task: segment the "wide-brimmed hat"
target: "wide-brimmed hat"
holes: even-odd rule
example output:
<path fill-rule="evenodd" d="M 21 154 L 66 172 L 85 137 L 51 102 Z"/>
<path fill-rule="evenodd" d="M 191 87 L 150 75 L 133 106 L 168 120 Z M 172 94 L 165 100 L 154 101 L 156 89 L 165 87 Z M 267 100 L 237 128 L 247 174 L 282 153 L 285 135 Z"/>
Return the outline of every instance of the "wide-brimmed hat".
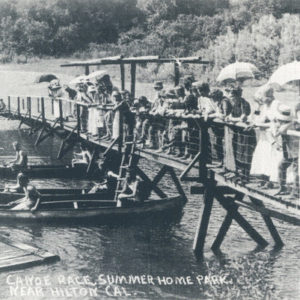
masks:
<path fill-rule="evenodd" d="M 208 83 L 205 82 L 201 84 L 198 88 L 200 92 L 204 92 L 208 93 L 210 92 L 210 88 Z"/>
<path fill-rule="evenodd" d="M 154 83 L 154 87 L 152 88 L 159 90 L 163 89 L 163 82 L 161 81 L 157 81 Z"/>
<path fill-rule="evenodd" d="M 49 88 L 53 90 L 59 89 L 61 88 L 60 81 L 57 79 L 52 79 L 54 80 L 50 81 Z"/>
<path fill-rule="evenodd" d="M 167 98 L 169 98 L 173 99 L 177 97 L 176 93 L 174 89 L 171 89 L 167 91 L 166 94 Z"/>
<path fill-rule="evenodd" d="M 292 119 L 291 112 L 291 108 L 288 106 L 284 104 L 280 104 L 279 106 L 278 104 L 277 110 L 275 115 L 276 119 L 277 120 L 286 122 L 290 122 Z"/>
<path fill-rule="evenodd" d="M 184 76 L 184 82 L 188 82 L 188 80 L 191 84 L 192 83 L 196 80 L 195 79 L 193 74 L 188 74 Z"/>
<path fill-rule="evenodd" d="M 138 102 L 142 104 L 146 104 L 148 101 L 147 97 L 145 96 L 141 96 L 138 98 Z"/>
<path fill-rule="evenodd" d="M 159 93 L 159 98 L 165 99 L 166 97 L 167 99 L 167 95 L 165 91 L 165 90 L 161 90 Z"/>
<path fill-rule="evenodd" d="M 114 90 L 111 95 L 113 97 L 120 97 L 121 95 L 118 91 Z"/>
<path fill-rule="evenodd" d="M 89 85 L 88 87 L 88 91 L 89 93 L 92 92 L 97 92 L 97 89 L 95 85 Z"/>
<path fill-rule="evenodd" d="M 256 92 L 254 96 L 255 99 L 264 102 L 268 99 L 274 100 L 274 90 L 271 86 L 266 84 L 266 85 L 261 86 Z"/>
<path fill-rule="evenodd" d="M 177 85 L 174 89 L 174 90 L 177 94 L 180 93 L 184 92 L 184 87 L 180 85 L 178 87 Z"/>
<path fill-rule="evenodd" d="M 200 87 L 203 82 L 201 81 L 196 81 L 192 83 L 192 86 L 198 88 Z"/>
<path fill-rule="evenodd" d="M 219 89 L 215 89 L 215 91 L 214 89 L 210 95 L 212 99 L 217 100 L 221 100 L 223 97 L 223 92 Z"/>

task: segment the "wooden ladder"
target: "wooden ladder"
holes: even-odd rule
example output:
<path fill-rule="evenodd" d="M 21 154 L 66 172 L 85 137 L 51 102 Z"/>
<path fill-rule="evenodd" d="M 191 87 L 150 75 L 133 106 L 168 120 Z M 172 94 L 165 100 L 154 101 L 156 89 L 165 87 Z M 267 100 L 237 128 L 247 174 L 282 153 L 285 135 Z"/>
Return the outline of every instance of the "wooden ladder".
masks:
<path fill-rule="evenodd" d="M 118 176 L 118 180 L 114 198 L 115 201 L 117 201 L 119 195 L 123 189 L 124 183 L 126 179 L 126 174 L 127 174 L 126 170 L 132 167 L 133 159 L 134 154 L 136 146 L 136 139 L 134 134 L 131 141 L 126 141 L 125 144 L 125 149 L 124 154 L 123 152 Z"/>

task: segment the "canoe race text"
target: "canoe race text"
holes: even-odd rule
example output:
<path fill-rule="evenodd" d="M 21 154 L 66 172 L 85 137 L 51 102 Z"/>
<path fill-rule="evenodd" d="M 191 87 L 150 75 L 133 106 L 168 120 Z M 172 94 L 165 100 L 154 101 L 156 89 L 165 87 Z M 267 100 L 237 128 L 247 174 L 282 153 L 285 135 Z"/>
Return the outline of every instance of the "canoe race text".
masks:
<path fill-rule="evenodd" d="M 175 276 L 134 275 L 111 275 L 99 274 L 97 278 L 93 279 L 89 276 L 63 275 L 58 275 L 57 277 L 43 276 L 33 276 L 7 275 L 6 280 L 10 297 L 42 297 L 49 296 L 59 298 L 71 298 L 94 297 L 105 295 L 112 297 L 127 297 L 138 296 L 139 292 L 136 291 L 139 285 L 160 286 L 166 286 L 175 285 L 179 286 L 204 285 L 223 285 L 232 284 L 232 280 L 226 275 L 211 275 Z"/>

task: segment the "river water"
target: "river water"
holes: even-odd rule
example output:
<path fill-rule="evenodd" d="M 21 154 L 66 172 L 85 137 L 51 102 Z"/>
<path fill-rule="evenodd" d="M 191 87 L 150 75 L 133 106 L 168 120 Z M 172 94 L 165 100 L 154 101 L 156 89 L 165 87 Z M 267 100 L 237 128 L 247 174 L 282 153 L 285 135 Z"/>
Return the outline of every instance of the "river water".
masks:
<path fill-rule="evenodd" d="M 300 232 L 298 227 L 280 222 L 274 221 L 286 245 L 280 250 L 275 250 L 270 236 L 259 214 L 241 209 L 240 211 L 271 244 L 262 251 L 256 251 L 256 245 L 239 226 L 233 223 L 222 246 L 222 253 L 216 255 L 211 252 L 210 247 L 225 215 L 224 211 L 215 201 L 209 226 L 205 249 L 205 256 L 203 260 L 196 260 L 192 250 L 193 238 L 203 203 L 202 195 L 189 195 L 189 184 L 183 184 L 188 197 L 188 202 L 184 208 L 182 217 L 174 220 L 146 219 L 138 223 L 109 226 L 83 225 L 38 225 L 10 224 L 0 223 L 0 235 L 9 235 L 13 240 L 30 244 L 60 256 L 60 262 L 17 271 L 0 273 L 0 299 L 156 299 L 300 299 Z M 0 133 L 1 145 L 4 149 L 0 160 L 13 154 L 11 143 L 15 140 L 20 141 L 34 163 L 58 163 L 55 159 L 60 141 L 53 139 L 46 140 L 36 149 L 32 146 L 36 136 L 29 136 L 27 132 L 16 130 L 16 123 L 2 120 Z M 52 179 L 47 181 L 37 180 L 33 181 L 37 187 L 85 187 L 90 184 L 85 181 L 58 180 Z M 158 164 L 142 160 L 141 164 L 146 173 L 153 177 L 160 167 Z M 175 194 L 171 181 L 165 180 L 161 186 L 165 190 Z M 130 283 L 131 276 L 137 276 L 135 284 Z M 113 281 L 123 276 L 122 283 Z M 70 156 L 64 159 L 69 160 Z"/>

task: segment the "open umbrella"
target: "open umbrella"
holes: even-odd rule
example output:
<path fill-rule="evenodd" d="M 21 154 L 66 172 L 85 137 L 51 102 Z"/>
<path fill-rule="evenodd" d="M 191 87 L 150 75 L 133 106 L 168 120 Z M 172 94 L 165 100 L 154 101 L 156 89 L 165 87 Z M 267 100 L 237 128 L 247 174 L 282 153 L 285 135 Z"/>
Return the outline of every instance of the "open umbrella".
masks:
<path fill-rule="evenodd" d="M 58 79 L 56 78 L 58 77 L 53 74 L 43 74 L 39 75 L 35 80 L 35 83 L 48 82 L 52 81 L 54 79 Z"/>
<path fill-rule="evenodd" d="M 231 64 L 222 69 L 217 78 L 217 81 L 220 82 L 228 80 L 239 81 L 243 81 L 243 80 L 255 78 L 255 74 L 259 72 L 257 68 L 253 64 L 244 62 L 238 62 Z"/>
<path fill-rule="evenodd" d="M 91 80 L 96 79 L 94 80 L 98 80 L 102 78 L 103 76 L 108 75 L 107 71 L 103 70 L 100 70 L 93 72 L 86 76 L 86 78 L 90 79 Z"/>
<path fill-rule="evenodd" d="M 294 81 L 300 80 L 300 62 L 296 61 L 294 61 L 294 62 L 286 64 L 278 68 L 272 75 L 269 80 L 270 85 L 275 83 L 280 85 L 281 86 L 289 82 Z"/>
<path fill-rule="evenodd" d="M 78 83 L 82 82 L 82 81 L 87 79 L 87 76 L 83 75 L 76 77 L 69 82 L 69 84 L 74 85 L 78 84 Z"/>

